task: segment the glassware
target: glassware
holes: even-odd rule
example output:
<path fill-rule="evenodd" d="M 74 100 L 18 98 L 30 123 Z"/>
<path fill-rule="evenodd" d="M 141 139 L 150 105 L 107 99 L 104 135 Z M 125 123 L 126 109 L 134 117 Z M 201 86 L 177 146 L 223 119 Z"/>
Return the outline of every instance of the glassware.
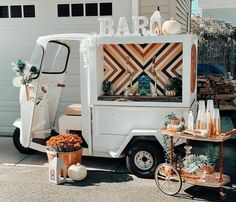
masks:
<path fill-rule="evenodd" d="M 200 100 L 199 103 L 197 118 L 196 125 L 196 129 L 206 129 L 205 126 L 205 115 L 206 117 L 205 110 L 206 112 L 205 102 L 204 100 Z"/>
<path fill-rule="evenodd" d="M 151 95 L 152 97 L 156 97 L 157 95 L 157 90 L 155 86 L 152 86 L 151 89 Z"/>
<path fill-rule="evenodd" d="M 205 111 L 206 109 L 205 105 L 205 101 L 204 100 L 200 100 L 199 103 L 199 110 L 201 110 Z"/>
<path fill-rule="evenodd" d="M 213 100 L 207 100 L 207 109 L 206 113 L 207 121 L 207 125 L 206 125 L 208 132 L 209 136 L 212 136 L 210 137 L 214 136 L 214 120 L 213 116 L 214 110 L 214 104 Z"/>
<path fill-rule="evenodd" d="M 202 127 L 202 123 L 203 119 L 202 121 L 202 116 L 204 112 L 202 109 L 199 109 L 198 111 L 196 123 L 196 129 L 203 129 Z"/>
<path fill-rule="evenodd" d="M 207 100 L 207 113 L 209 110 L 212 114 L 212 112 L 214 109 L 214 105 L 213 100 Z"/>
<path fill-rule="evenodd" d="M 219 108 L 215 108 L 217 109 L 214 109 L 214 120 L 215 130 L 215 134 L 218 135 L 221 133 L 221 124 L 220 113 Z"/>
<path fill-rule="evenodd" d="M 125 97 L 129 96 L 130 92 L 130 88 L 128 87 L 126 87 L 124 92 L 124 96 L 127 96 Z"/>

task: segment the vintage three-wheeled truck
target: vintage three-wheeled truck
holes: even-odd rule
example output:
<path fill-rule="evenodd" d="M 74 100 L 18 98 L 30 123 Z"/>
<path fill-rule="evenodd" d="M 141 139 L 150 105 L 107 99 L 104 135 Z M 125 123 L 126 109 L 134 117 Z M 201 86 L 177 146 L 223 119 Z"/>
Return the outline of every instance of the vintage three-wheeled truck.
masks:
<path fill-rule="evenodd" d="M 21 118 L 13 122 L 16 129 L 13 136 L 15 146 L 20 152 L 30 153 L 34 150 L 46 152 L 45 142 L 50 136 L 62 133 L 77 133 L 81 135 L 84 141 L 83 146 L 83 155 L 116 158 L 126 157 L 127 166 L 134 174 L 144 177 L 152 175 L 157 165 L 163 160 L 162 144 L 162 137 L 159 131 L 165 117 L 168 113 L 173 112 L 180 116 L 187 118 L 189 110 L 196 111 L 196 64 L 197 40 L 195 36 L 188 35 L 155 36 L 99 37 L 82 34 L 66 34 L 41 37 L 37 40 L 36 47 L 30 62 L 39 68 L 39 73 L 30 85 L 30 93 L 28 101 L 24 92 L 24 86 L 21 87 L 20 94 Z M 66 79 L 67 72 L 72 69 L 77 72 L 79 84 L 70 95 L 79 94 L 78 99 L 68 104 L 63 115 L 59 113 L 61 94 L 67 91 Z M 165 96 L 165 85 L 168 80 L 176 77 L 181 78 L 181 93 L 176 96 Z M 144 76 L 150 80 L 150 88 L 155 90 L 155 94 L 138 94 L 139 78 Z M 102 87 L 104 79 L 113 85 L 113 92 L 109 95 L 104 94 Z M 131 92 L 127 93 L 127 86 Z"/>

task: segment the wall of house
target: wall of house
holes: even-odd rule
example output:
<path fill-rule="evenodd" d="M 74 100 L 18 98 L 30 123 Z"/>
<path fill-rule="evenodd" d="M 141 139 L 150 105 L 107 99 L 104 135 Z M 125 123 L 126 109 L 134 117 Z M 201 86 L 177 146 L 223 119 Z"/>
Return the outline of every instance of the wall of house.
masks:
<path fill-rule="evenodd" d="M 161 15 L 164 20 L 166 20 L 170 18 L 171 10 L 170 6 L 171 2 L 171 0 L 139 0 L 139 15 L 144 16 L 146 16 L 150 18 L 154 12 L 157 8 L 158 5 L 160 8 Z"/>
<path fill-rule="evenodd" d="M 167 20 L 173 17 L 181 24 L 182 29 L 183 33 L 188 31 L 190 26 L 191 12 L 191 0 L 139 0 L 139 15 L 141 15 L 149 17 L 153 14 L 157 7 L 158 5 L 160 8 L 160 10 L 163 21 Z"/>
<path fill-rule="evenodd" d="M 11 63 L 17 59 L 20 58 L 24 60 L 29 60 L 31 54 L 35 44 L 36 39 L 40 36 L 45 35 L 61 33 L 84 33 L 97 32 L 99 28 L 99 24 L 97 20 L 98 16 L 68 17 L 58 17 L 57 12 L 57 5 L 62 4 L 95 3 L 110 2 L 113 4 L 112 9 L 113 13 L 112 16 L 117 24 L 119 17 L 123 16 L 127 17 L 129 25 L 131 25 L 132 7 L 132 0 L 66 0 L 68 1 L 60 0 L 1 0 L 0 2 L 0 6 L 8 6 L 9 10 L 11 5 L 35 5 L 35 18 L 0 18 L 0 71 L 1 69 L 0 79 L 0 134 L 6 135 L 11 134 L 14 130 L 12 124 L 20 115 L 18 97 L 19 89 L 12 86 L 12 78 L 15 76 L 11 69 Z M 74 69 L 69 74 L 66 84 L 68 89 L 68 93 L 64 94 L 62 101 L 64 106 L 71 102 L 75 102 L 80 98 L 73 97 L 73 93 L 78 89 L 79 85 L 78 77 L 79 72 Z"/>
<path fill-rule="evenodd" d="M 182 31 L 184 32 L 188 32 L 190 29 L 191 11 L 191 0 L 176 0 L 176 19 L 181 25 Z"/>
<path fill-rule="evenodd" d="M 234 0 L 223 0 L 225 1 L 219 0 L 210 0 L 206 1 L 202 0 L 199 0 L 199 6 L 201 9 L 201 14 L 203 18 L 207 18 L 210 17 L 217 19 L 221 19 L 226 21 L 232 23 L 233 26 L 236 26 L 236 21 L 233 19 L 236 19 L 236 1 Z"/>

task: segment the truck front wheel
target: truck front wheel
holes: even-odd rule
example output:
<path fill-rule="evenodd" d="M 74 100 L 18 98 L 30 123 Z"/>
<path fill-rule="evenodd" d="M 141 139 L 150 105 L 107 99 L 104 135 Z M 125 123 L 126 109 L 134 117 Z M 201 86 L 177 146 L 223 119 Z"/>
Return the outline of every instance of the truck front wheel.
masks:
<path fill-rule="evenodd" d="M 23 154 L 34 154 L 36 151 L 32 149 L 24 147 L 22 145 L 20 142 L 20 129 L 18 128 L 16 128 L 13 134 L 13 141 L 14 145 L 19 152 Z"/>
<path fill-rule="evenodd" d="M 129 150 L 126 159 L 126 164 L 129 171 L 139 177 L 146 178 L 152 177 L 154 176 L 154 172 L 157 166 L 158 165 L 163 162 L 163 155 L 159 147 L 151 143 L 145 142 L 139 142 L 134 144 L 133 144 Z"/>

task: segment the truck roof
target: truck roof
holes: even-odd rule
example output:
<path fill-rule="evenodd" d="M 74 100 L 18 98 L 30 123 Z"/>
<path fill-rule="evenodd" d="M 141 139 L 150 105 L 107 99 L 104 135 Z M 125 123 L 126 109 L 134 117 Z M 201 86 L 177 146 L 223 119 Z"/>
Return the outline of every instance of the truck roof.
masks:
<path fill-rule="evenodd" d="M 46 47 L 46 46 L 49 41 L 56 40 L 61 41 L 68 40 L 72 40 L 79 41 L 83 39 L 87 36 L 88 36 L 88 34 L 78 33 L 72 33 L 68 34 L 58 34 L 52 35 L 42 36 L 37 39 L 37 44 L 39 44 L 43 46 L 45 49 Z"/>

